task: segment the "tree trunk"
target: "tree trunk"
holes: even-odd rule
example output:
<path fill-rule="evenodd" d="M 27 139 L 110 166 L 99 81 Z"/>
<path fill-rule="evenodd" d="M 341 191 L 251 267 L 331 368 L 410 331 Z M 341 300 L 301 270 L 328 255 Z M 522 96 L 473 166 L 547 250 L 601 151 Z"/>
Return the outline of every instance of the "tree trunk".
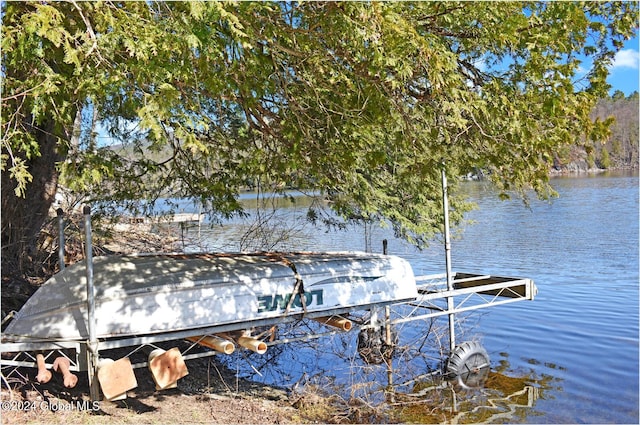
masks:
<path fill-rule="evenodd" d="M 24 273 L 34 269 L 38 248 L 38 237 L 43 226 L 49 218 L 48 214 L 56 194 L 58 179 L 57 163 L 62 159 L 57 149 L 58 140 L 55 122 L 48 120 L 33 131 L 39 145 L 40 155 L 27 161 L 29 171 L 33 177 L 33 181 L 29 184 L 24 197 L 17 197 L 14 191 L 16 185 L 15 180 L 11 179 L 8 172 L 3 171 L 1 180 L 2 224 L 1 236 L 2 242 L 2 276 L 18 273 Z"/>

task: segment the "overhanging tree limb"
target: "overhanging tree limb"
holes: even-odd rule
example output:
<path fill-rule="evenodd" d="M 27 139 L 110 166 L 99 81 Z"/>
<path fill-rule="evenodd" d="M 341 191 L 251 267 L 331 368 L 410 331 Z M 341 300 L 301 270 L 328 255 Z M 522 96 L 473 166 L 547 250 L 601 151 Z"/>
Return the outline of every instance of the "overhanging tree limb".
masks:
<path fill-rule="evenodd" d="M 32 247 L 34 235 L 45 220 L 60 172 L 65 186 L 90 193 L 94 199 L 127 201 L 165 196 L 186 196 L 209 201 L 210 207 L 230 215 L 240 207 L 233 197 L 251 178 L 324 191 L 340 213 L 390 219 L 398 232 L 420 244 L 441 229 L 431 216 L 438 207 L 439 159 L 446 155 L 451 186 L 452 221 L 460 219 L 466 205 L 455 193 L 455 176 L 483 167 L 504 190 L 534 188 L 543 196 L 549 192 L 543 176 L 554 153 L 572 143 L 579 134 L 604 135 L 604 125 L 590 123 L 589 112 L 596 99 L 606 93 L 607 65 L 624 40 L 636 33 L 638 6 L 632 2 L 596 3 L 489 3 L 385 2 L 381 3 L 157 2 L 5 2 L 3 6 L 2 179 L 3 253 L 17 261 L 25 250 L 9 251 L 16 241 Z M 132 161 L 95 142 L 87 131 L 72 159 L 65 156 L 78 108 L 91 104 L 110 133 L 118 134 L 126 150 L 149 158 Z M 574 84 L 579 62 L 566 62 L 566 56 L 592 56 L 587 88 Z M 25 222 L 20 216 L 27 210 L 39 211 L 34 221 Z M 24 201 L 17 200 L 14 188 L 24 187 Z M 13 202 L 25 202 L 21 211 L 6 208 Z"/>

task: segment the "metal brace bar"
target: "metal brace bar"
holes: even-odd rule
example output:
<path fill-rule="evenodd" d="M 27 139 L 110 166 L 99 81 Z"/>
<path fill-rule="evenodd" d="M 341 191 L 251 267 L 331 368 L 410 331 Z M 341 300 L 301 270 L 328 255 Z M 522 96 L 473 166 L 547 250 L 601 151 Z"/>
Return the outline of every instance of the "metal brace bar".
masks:
<path fill-rule="evenodd" d="M 30 367 L 37 367 L 36 357 L 27 351 L 22 351 L 17 353 L 10 359 L 2 359 L 2 366 Z M 60 356 L 67 358 L 70 362 L 69 371 L 78 371 L 80 370 L 77 357 L 77 351 L 75 358 L 69 357 L 67 354 L 60 350 L 51 350 L 45 354 L 43 353 L 45 360 L 57 354 L 56 358 Z M 48 368 L 52 368 L 52 363 L 45 363 Z M 26 358 L 20 358 L 24 356 Z"/>
<path fill-rule="evenodd" d="M 453 309 L 453 313 L 458 313 L 470 311 L 493 306 L 507 304 L 520 301 L 525 300 L 525 298 L 510 298 L 487 304 L 477 305 L 466 307 Z M 398 319 L 392 321 L 392 324 L 397 324 L 404 323 L 416 320 L 422 320 L 445 315 L 452 313 L 447 310 L 442 310 L 436 312 L 427 314 Z"/>

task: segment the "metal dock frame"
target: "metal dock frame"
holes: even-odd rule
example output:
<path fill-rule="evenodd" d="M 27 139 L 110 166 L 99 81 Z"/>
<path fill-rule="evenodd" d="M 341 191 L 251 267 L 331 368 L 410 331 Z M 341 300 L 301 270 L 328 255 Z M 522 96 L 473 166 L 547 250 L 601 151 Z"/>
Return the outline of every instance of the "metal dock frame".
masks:
<path fill-rule="evenodd" d="M 453 289 L 448 289 L 446 277 L 444 274 L 421 276 L 416 277 L 419 295 L 415 302 L 408 303 L 414 306 L 432 310 L 431 312 L 404 320 L 409 321 L 465 312 L 525 300 L 533 300 L 537 293 L 537 289 L 532 279 L 513 277 L 505 277 L 457 272 L 453 272 L 452 277 Z M 444 308 L 436 302 L 444 299 L 453 299 L 452 308 Z"/>
<path fill-rule="evenodd" d="M 526 300 L 533 300 L 537 292 L 534 282 L 530 279 L 463 273 L 452 273 L 454 290 L 447 289 L 447 280 L 445 274 L 437 274 L 417 277 L 419 296 L 415 299 L 400 303 L 375 306 L 375 308 L 402 306 L 411 306 L 411 312 L 408 316 L 392 319 L 387 316 L 378 318 L 376 323 L 354 324 L 354 329 L 366 329 L 384 325 L 394 325 L 446 315 L 459 313 Z M 338 316 L 350 313 L 349 309 L 336 309 L 314 314 L 292 314 L 280 317 L 226 325 L 169 332 L 126 338 L 102 339 L 97 342 L 99 352 L 121 348 L 132 348 L 127 357 L 146 347 L 158 348 L 155 344 L 162 342 L 180 340 L 195 336 L 216 334 L 257 327 L 275 326 L 316 317 L 333 315 Z M 0 343 L 0 350 L 3 354 L 0 364 L 4 367 L 36 367 L 35 351 L 43 354 L 49 368 L 55 356 L 63 355 L 71 361 L 70 370 L 76 372 L 86 371 L 91 375 L 90 358 L 93 353 L 90 341 L 41 341 Z M 300 341 L 307 341 L 344 332 L 336 329 L 295 338 L 284 338 L 266 342 L 270 346 Z M 185 360 L 216 355 L 217 351 L 192 352 L 197 343 L 193 343 L 182 352 Z M 148 367 L 148 362 L 133 363 L 134 368 Z M 448 299 L 454 300 L 453 309 L 446 308 Z"/>

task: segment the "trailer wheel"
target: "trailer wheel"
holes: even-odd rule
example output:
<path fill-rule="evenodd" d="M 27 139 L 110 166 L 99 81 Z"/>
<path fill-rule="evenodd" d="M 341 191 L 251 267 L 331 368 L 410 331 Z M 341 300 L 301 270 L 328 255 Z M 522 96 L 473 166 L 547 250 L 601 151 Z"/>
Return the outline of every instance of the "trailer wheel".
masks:
<path fill-rule="evenodd" d="M 457 377 L 462 384 L 466 386 L 478 386 L 474 383 L 482 381 L 487 374 L 490 364 L 489 357 L 485 349 L 477 342 L 468 341 L 461 344 L 456 347 L 450 356 L 447 362 L 445 371 L 447 375 L 452 378 Z"/>
<path fill-rule="evenodd" d="M 391 344 L 389 345 L 385 340 L 386 332 L 384 326 L 376 329 L 371 328 L 369 329 L 361 330 L 358 335 L 357 351 L 365 363 L 378 365 L 391 359 L 395 351 L 395 347 L 398 341 L 397 332 L 391 327 Z"/>

